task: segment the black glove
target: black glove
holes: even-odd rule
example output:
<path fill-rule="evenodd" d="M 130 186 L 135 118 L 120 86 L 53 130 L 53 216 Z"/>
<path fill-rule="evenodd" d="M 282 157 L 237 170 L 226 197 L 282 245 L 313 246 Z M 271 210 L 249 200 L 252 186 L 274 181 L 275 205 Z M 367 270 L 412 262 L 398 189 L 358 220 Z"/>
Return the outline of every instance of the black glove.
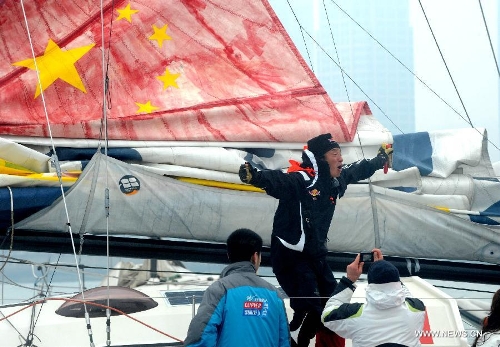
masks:
<path fill-rule="evenodd" d="M 391 154 L 392 156 L 393 150 L 392 145 L 388 144 L 381 144 L 383 145 L 379 148 L 377 156 L 383 159 L 385 163 L 389 162 L 390 158 Z"/>
<path fill-rule="evenodd" d="M 246 162 L 240 166 L 239 173 L 240 180 L 245 183 L 251 184 L 252 180 L 257 172 L 257 169 L 253 168 L 250 163 Z"/>

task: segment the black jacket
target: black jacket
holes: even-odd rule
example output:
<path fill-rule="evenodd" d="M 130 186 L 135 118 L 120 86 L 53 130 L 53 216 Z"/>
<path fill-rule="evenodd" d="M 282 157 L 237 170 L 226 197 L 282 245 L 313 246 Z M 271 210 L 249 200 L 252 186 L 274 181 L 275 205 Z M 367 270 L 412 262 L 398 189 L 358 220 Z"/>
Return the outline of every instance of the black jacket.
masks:
<path fill-rule="evenodd" d="M 322 159 L 318 160 L 310 151 L 305 150 L 302 155 L 302 161 L 299 170 L 285 173 L 280 170 L 265 170 L 257 172 L 251 184 L 264 189 L 268 195 L 280 199 L 274 218 L 272 237 L 278 237 L 284 246 L 290 249 L 305 253 L 313 257 L 324 256 L 327 252 L 326 244 L 327 236 L 338 198 L 342 197 L 347 189 L 347 185 L 370 177 L 377 170 L 382 168 L 385 162 L 384 158 L 378 157 L 368 160 L 364 159 L 354 163 L 343 166 L 340 177 L 336 178 L 331 177 L 328 163 Z"/>

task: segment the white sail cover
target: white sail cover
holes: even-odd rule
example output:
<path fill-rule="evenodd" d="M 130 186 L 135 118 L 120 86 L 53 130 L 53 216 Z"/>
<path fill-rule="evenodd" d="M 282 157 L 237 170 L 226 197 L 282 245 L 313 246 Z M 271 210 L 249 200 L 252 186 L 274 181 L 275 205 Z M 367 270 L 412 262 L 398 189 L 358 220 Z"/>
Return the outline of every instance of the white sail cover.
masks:
<path fill-rule="evenodd" d="M 422 176 L 416 166 L 399 171 L 391 170 L 385 175 L 380 169 L 369 181 L 349 186 L 345 196 L 339 200 L 330 230 L 328 247 L 330 251 L 355 252 L 381 247 L 385 254 L 405 257 L 471 260 L 500 263 L 498 216 L 495 211 L 500 193 L 500 184 L 496 178 L 460 173 L 465 171 L 486 174 L 492 165 L 480 166 L 487 147 L 478 146 L 474 151 L 463 151 L 459 144 L 464 135 L 474 138 L 475 129 L 458 131 L 454 140 L 451 132 L 433 133 L 430 138 L 445 137 L 447 145 L 453 144 L 457 151 L 440 157 L 439 140 L 428 147 L 423 144 L 419 151 L 433 153 L 431 162 L 444 166 L 457 167 L 451 172 L 459 172 L 443 178 Z M 278 201 L 259 191 L 245 191 L 235 185 L 227 188 L 204 186 L 202 180 L 189 183 L 158 174 L 142 166 L 133 165 L 96 153 L 79 178 L 66 194 L 66 200 L 60 199 L 51 206 L 17 224 L 16 229 L 66 232 L 65 203 L 69 212 L 69 221 L 73 232 L 96 234 L 129 235 L 215 242 L 224 242 L 233 230 L 243 227 L 251 228 L 263 236 L 266 245 L 270 244 L 273 217 Z M 395 137 L 394 164 L 398 163 L 398 150 L 405 152 L 405 138 Z M 233 170 L 224 174 L 236 180 L 238 165 L 233 165 Z M 109 188 L 109 217 L 106 217 L 105 192 Z M 213 162 L 219 169 L 225 165 L 223 159 L 215 157 Z M 260 161 L 254 157 L 255 162 L 272 166 L 272 157 Z M 415 144 L 412 133 L 410 145 Z M 479 134 L 476 139 L 484 143 Z M 405 161 L 414 160 L 405 156 Z M 476 166 L 464 164 L 473 162 Z M 456 161 L 448 161 L 451 156 Z"/>

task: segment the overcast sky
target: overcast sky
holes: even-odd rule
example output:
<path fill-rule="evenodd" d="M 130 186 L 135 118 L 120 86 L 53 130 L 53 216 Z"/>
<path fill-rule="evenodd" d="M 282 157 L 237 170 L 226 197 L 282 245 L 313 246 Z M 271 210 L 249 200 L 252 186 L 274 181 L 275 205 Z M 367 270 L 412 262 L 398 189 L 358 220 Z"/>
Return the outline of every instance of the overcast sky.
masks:
<path fill-rule="evenodd" d="M 500 147 L 499 102 L 499 77 L 491 49 L 478 0 L 422 0 L 421 2 L 464 105 L 462 105 L 432 36 L 418 0 L 410 0 L 411 7 L 411 19 L 414 26 L 415 54 L 415 74 L 420 77 L 464 117 L 458 115 L 419 83 L 416 84 L 415 97 L 416 131 L 438 130 L 470 127 L 464 107 L 474 127 L 487 129 L 489 139 L 496 147 Z M 498 0 L 480 0 L 498 61 L 499 28 L 498 23 Z M 492 161 L 500 161 L 500 150 L 489 144 L 489 150 Z"/>
<path fill-rule="evenodd" d="M 500 141 L 499 106 L 499 76 L 483 19 L 480 3 L 483 9 L 491 38 L 498 57 L 499 28 L 498 23 L 498 0 L 410 0 L 301 0 L 270 0 L 271 4 L 289 32 L 307 62 L 309 60 L 304 48 L 302 36 L 296 24 L 295 16 L 308 32 L 328 31 L 328 24 L 321 17 L 325 7 L 338 12 L 337 6 L 341 8 L 349 8 L 350 14 L 364 26 L 365 12 L 352 10 L 359 6 L 376 5 L 378 9 L 404 1 L 408 1 L 410 9 L 409 19 L 413 28 L 414 42 L 414 63 L 413 72 L 454 109 L 448 106 L 420 82 L 415 81 L 415 131 L 428 131 L 470 128 L 468 117 L 474 127 L 487 129 L 490 142 L 489 149 L 492 162 L 500 161 Z M 440 49 L 444 57 L 443 61 L 423 13 L 421 3 Z M 366 97 L 372 111 L 377 109 Z M 405 55 L 400 52 L 391 52 L 400 57 Z M 388 126 L 384 118 L 380 117 L 379 121 Z M 375 25 L 384 25 L 385 18 Z M 406 6 L 395 6 L 398 11 Z M 391 62 L 396 68 L 400 68 L 397 63 Z M 294 8 L 295 14 L 290 11 L 290 6 Z M 364 52 L 359 52 L 361 60 Z M 377 100 L 377 95 L 370 96 Z M 452 77 L 448 74 L 446 64 Z M 455 91 L 454 82 L 459 94 Z M 390 13 L 392 7 L 385 12 Z M 374 10 L 374 16 L 379 18 Z M 330 37 L 328 32 L 324 37 Z M 356 54 L 351 57 L 356 60 Z M 373 32 L 373 28 L 366 28 Z M 407 17 L 407 12 L 402 17 Z"/>

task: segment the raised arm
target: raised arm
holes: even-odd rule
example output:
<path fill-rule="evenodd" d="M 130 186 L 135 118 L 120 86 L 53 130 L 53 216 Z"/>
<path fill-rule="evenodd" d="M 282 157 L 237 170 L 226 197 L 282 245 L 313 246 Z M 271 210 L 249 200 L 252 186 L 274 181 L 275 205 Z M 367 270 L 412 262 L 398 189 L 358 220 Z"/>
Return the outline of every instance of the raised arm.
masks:
<path fill-rule="evenodd" d="M 240 166 L 239 173 L 240 180 L 243 182 L 265 190 L 267 194 L 278 199 L 291 198 L 297 198 L 305 186 L 311 181 L 311 177 L 305 172 L 299 172 L 285 173 L 280 170 L 266 170 L 258 171 L 257 169 L 252 167 L 250 163 L 245 163 Z"/>

